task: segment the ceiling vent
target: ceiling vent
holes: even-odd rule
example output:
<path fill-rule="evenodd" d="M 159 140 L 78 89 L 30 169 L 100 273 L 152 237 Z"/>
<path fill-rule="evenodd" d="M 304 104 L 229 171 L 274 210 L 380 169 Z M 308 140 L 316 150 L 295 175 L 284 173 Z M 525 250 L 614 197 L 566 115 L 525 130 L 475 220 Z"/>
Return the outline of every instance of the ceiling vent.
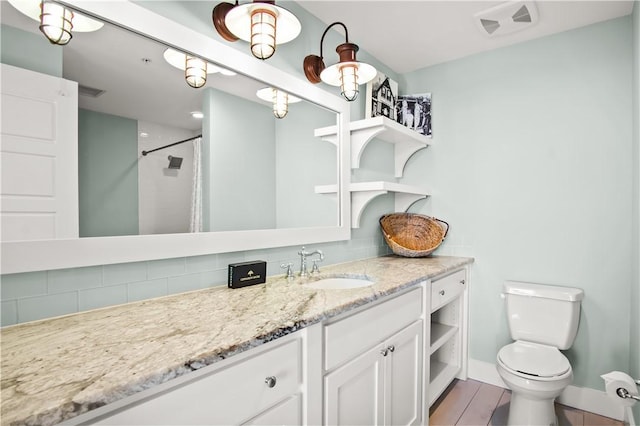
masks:
<path fill-rule="evenodd" d="M 82 96 L 84 96 L 96 98 L 100 96 L 105 93 L 105 90 L 90 87 L 82 85 L 78 85 L 78 94 Z"/>
<path fill-rule="evenodd" d="M 538 15 L 536 6 L 534 1 L 510 1 L 480 12 L 474 15 L 477 26 L 484 35 L 492 37 L 508 34 L 523 30 L 535 24 L 538 20 Z"/>

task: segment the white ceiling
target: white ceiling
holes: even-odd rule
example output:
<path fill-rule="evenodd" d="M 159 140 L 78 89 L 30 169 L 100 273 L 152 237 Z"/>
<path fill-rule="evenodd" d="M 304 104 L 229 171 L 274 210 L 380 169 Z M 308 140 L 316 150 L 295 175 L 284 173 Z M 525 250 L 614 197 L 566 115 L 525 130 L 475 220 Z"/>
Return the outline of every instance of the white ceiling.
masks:
<path fill-rule="evenodd" d="M 538 23 L 515 33 L 490 38 L 479 30 L 474 19 L 474 14 L 506 2 L 502 1 L 489 1 L 425 0 L 403 1 L 353 0 L 345 1 L 315 0 L 298 0 L 299 4 L 326 24 L 341 20 L 347 27 L 350 40 L 396 72 L 402 74 L 433 65 L 485 51 L 627 15 L 632 12 L 634 1 L 615 1 L 611 0 L 595 1 L 561 1 L 555 0 L 535 1 L 539 17 Z M 330 49 L 327 45 L 325 51 Z"/>

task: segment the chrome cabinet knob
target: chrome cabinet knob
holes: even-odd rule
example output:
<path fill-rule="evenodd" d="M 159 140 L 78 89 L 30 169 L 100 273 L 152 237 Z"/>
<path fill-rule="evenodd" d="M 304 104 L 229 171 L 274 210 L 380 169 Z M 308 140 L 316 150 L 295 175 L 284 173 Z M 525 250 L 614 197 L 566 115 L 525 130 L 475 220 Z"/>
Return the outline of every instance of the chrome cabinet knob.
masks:
<path fill-rule="evenodd" d="M 465 284 L 465 280 L 463 278 L 461 281 L 460 279 L 460 284 L 463 285 Z"/>
<path fill-rule="evenodd" d="M 270 376 L 265 379 L 265 382 L 269 388 L 271 388 L 275 387 L 277 380 L 275 376 Z"/>
<path fill-rule="evenodd" d="M 442 290 L 438 293 L 442 296 L 446 295 L 445 294 L 445 291 L 443 290 Z"/>
<path fill-rule="evenodd" d="M 395 346 L 393 345 L 391 345 L 387 348 L 389 352 L 394 352 L 395 350 Z"/>
<path fill-rule="evenodd" d="M 380 352 L 382 355 L 386 357 L 388 354 L 388 349 L 384 348 L 386 349 L 382 349 Z"/>

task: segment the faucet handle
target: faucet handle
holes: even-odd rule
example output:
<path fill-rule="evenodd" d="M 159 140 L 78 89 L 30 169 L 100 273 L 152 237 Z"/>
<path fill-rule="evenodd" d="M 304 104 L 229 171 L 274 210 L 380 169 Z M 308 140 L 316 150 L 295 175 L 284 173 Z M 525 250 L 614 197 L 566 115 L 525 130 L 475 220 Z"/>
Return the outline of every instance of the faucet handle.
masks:
<path fill-rule="evenodd" d="M 281 269 L 286 269 L 286 278 L 288 279 L 292 279 L 294 278 L 293 267 L 293 263 L 284 263 L 280 265 Z"/>
<path fill-rule="evenodd" d="M 314 274 L 319 273 L 320 271 L 318 266 L 318 262 L 322 262 L 324 259 L 324 257 L 320 257 L 319 259 L 314 259 L 313 262 L 311 273 Z"/>

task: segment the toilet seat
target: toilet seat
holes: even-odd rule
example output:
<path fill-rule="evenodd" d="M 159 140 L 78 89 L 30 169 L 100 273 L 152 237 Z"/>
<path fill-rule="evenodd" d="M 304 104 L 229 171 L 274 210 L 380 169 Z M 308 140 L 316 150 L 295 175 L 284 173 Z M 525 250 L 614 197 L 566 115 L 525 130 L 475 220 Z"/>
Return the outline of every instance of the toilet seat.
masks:
<path fill-rule="evenodd" d="M 497 358 L 504 368 L 516 375 L 533 380 L 539 380 L 543 381 L 556 379 L 567 374 L 571 374 L 571 365 L 565 356 L 556 347 L 529 342 L 521 341 L 517 341 L 513 343 L 505 346 L 499 351 Z"/>

